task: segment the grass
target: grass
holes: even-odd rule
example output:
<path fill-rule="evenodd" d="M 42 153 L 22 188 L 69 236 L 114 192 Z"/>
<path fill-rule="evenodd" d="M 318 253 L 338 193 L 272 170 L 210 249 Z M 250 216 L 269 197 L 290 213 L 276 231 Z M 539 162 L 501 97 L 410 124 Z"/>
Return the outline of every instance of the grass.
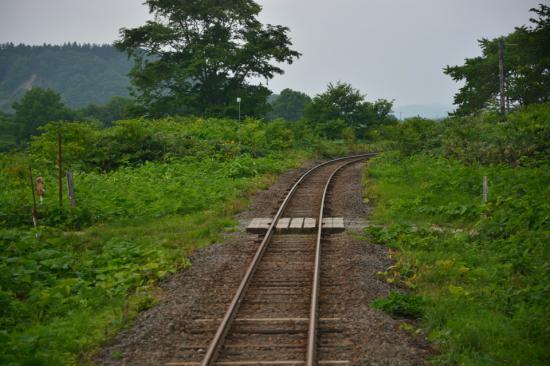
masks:
<path fill-rule="evenodd" d="M 466 165 L 456 160 L 418 154 L 407 158 L 394 153 L 385 153 L 371 161 L 365 182 L 367 199 L 375 205 L 372 219 L 381 226 L 368 228 L 367 233 L 371 238 L 390 247 L 397 264 L 383 274 L 389 281 L 408 287 L 411 293 L 424 299 L 417 314 L 421 314 L 421 324 L 440 353 L 432 362 L 439 365 L 544 365 L 550 363 L 547 347 L 550 342 L 550 248 L 549 228 L 550 206 L 549 170 L 545 167 L 517 168 L 501 165 L 490 166 Z M 395 296 L 377 301 L 375 306 L 393 313 L 409 303 Z M 484 205 L 482 201 L 482 175 L 489 176 L 489 202 Z"/>
<path fill-rule="evenodd" d="M 399 292 L 392 292 L 387 296 L 389 297 L 376 299 L 373 303 L 373 307 L 376 309 L 382 310 L 396 318 L 402 318 L 400 317 L 416 319 L 420 317 L 422 313 L 422 300 L 420 297 Z"/>

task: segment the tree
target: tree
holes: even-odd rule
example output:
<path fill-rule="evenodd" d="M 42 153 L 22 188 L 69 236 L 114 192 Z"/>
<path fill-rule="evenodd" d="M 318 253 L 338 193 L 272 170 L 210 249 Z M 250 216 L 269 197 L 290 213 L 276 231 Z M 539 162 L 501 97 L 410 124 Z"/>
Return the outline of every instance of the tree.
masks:
<path fill-rule="evenodd" d="M 12 116 L 4 112 L 0 111 L 0 152 L 8 150 L 15 147 L 15 143 L 16 135 L 15 127 Z"/>
<path fill-rule="evenodd" d="M 311 98 L 307 94 L 289 89 L 282 90 L 281 94 L 275 98 L 271 104 L 272 110 L 268 115 L 268 119 L 272 120 L 278 118 L 282 118 L 291 121 L 296 121 L 301 119 L 306 105 L 311 102 Z"/>
<path fill-rule="evenodd" d="M 182 114 L 237 117 L 236 97 L 242 98 L 242 114 L 256 116 L 264 115 L 268 108 L 266 99 L 271 93 L 265 86 L 252 84 L 251 78 L 268 80 L 284 71 L 273 63 L 290 63 L 301 54 L 290 49 L 291 42 L 287 34 L 289 29 L 282 26 L 264 25 L 256 18 L 262 8 L 252 0 L 146 0 L 150 13 L 154 14 L 154 21 L 149 21 L 141 27 L 130 29 L 121 29 L 121 39 L 115 42 L 116 47 L 135 59 L 136 63 L 130 74 L 134 94 L 151 116 Z"/>
<path fill-rule="evenodd" d="M 20 101 L 14 102 L 12 107 L 15 110 L 14 119 L 17 131 L 17 135 L 18 143 L 23 141 L 36 134 L 38 127 L 52 121 L 70 120 L 74 117 L 72 113 L 62 102 L 59 94 L 52 90 L 34 87 L 26 92 Z"/>
<path fill-rule="evenodd" d="M 140 114 L 135 111 L 134 101 L 129 98 L 118 96 L 114 96 L 106 105 L 100 105 L 92 104 L 78 111 L 79 118 L 96 120 L 101 122 L 103 126 L 110 127 L 114 121 L 130 118 Z"/>
<path fill-rule="evenodd" d="M 330 82 L 326 92 L 316 95 L 313 99 L 311 103 L 306 106 L 304 113 L 305 119 L 319 128 L 325 136 L 331 138 L 341 138 L 342 127 L 351 127 L 360 138 L 364 137 L 367 129 L 373 126 L 394 121 L 395 119 L 391 114 L 393 103 L 384 99 L 380 99 L 373 103 L 365 101 L 365 96 L 349 84 L 338 82 L 335 86 Z"/>
<path fill-rule="evenodd" d="M 534 24 L 530 27 L 517 27 L 514 32 L 502 38 L 504 45 L 504 51 L 506 87 L 506 97 L 512 106 L 544 102 L 550 100 L 550 7 L 542 4 L 537 8 L 531 9 L 539 18 L 529 20 Z M 454 115 L 469 115 L 477 113 L 483 110 L 496 110 L 499 93 L 499 74 L 498 45 L 500 38 L 493 39 L 481 39 L 479 43 L 482 51 L 482 56 L 466 59 L 463 66 L 448 66 L 444 69 L 444 73 L 450 76 L 455 81 L 464 81 L 464 85 L 454 97 L 454 102 L 458 107 Z"/>

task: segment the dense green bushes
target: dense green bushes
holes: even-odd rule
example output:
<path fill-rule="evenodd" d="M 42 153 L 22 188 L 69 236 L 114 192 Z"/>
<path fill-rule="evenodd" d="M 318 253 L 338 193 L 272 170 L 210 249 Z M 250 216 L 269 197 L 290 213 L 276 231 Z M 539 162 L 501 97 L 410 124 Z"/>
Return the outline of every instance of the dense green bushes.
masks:
<path fill-rule="evenodd" d="M 371 132 L 375 137 L 388 140 L 393 147 L 406 155 L 422 152 L 458 159 L 467 163 L 496 164 L 509 164 L 515 166 L 535 166 L 547 163 L 550 152 L 550 103 L 529 106 L 511 113 L 504 122 L 501 116 L 489 113 L 475 117 L 452 118 L 439 122 L 418 118 L 407 119 L 405 123 Z"/>
<path fill-rule="evenodd" d="M 34 138 L 31 143 L 30 152 L 34 162 L 52 165 L 56 159 L 56 132 L 61 128 L 65 153 L 65 160 L 68 167 L 88 170 L 92 169 L 111 170 L 122 166 L 139 164 L 149 161 L 168 161 L 174 158 L 192 156 L 198 159 L 205 158 L 219 160 L 227 160 L 245 152 L 254 157 L 263 156 L 274 151 L 281 151 L 292 147 L 307 148 L 319 139 L 309 132 L 303 124 L 286 122 L 279 120 L 269 123 L 249 119 L 241 124 L 232 120 L 189 118 L 181 117 L 172 119 L 152 120 L 139 119 L 116 122 L 113 127 L 105 128 L 91 122 L 54 124 L 45 125 L 43 134 Z"/>
<path fill-rule="evenodd" d="M 0 229 L 0 243 L 2 250 L 0 256 L 0 364 L 5 365 L 62 365 L 85 364 L 98 344 L 108 339 L 139 311 L 152 305 L 155 301 L 151 293 L 151 287 L 156 281 L 189 265 L 187 255 L 194 249 L 220 240 L 222 232 L 231 228 L 235 223 L 227 216 L 227 207 L 215 201 L 213 210 L 156 219 L 145 218 L 113 224 L 97 226 L 80 232 L 63 232 L 57 229 L 41 227 L 38 232 L 30 230 Z"/>
<path fill-rule="evenodd" d="M 370 228 L 366 231 L 375 240 L 392 248 L 391 253 L 398 263 L 382 275 L 390 282 L 400 283 L 423 298 L 421 322 L 440 353 L 434 360 L 437 365 L 542 365 L 550 362 L 546 348 L 550 341 L 550 226 L 548 220 L 550 216 L 550 178 L 548 140 L 550 118 L 549 105 L 538 105 L 516 112 L 504 122 L 490 115 L 467 119 L 454 119 L 440 123 L 416 119 L 399 126 L 395 131 L 385 131 L 404 138 L 392 142 L 398 151 L 384 153 L 369 164 L 367 183 L 368 199 L 376 205 L 373 220 L 383 226 Z M 389 299 L 378 301 L 377 306 L 392 311 L 406 302 Z M 489 179 L 489 201 L 484 205 L 482 198 L 482 178 L 485 174 Z"/>
<path fill-rule="evenodd" d="M 240 125 L 236 121 L 226 120 L 181 118 L 155 121 L 145 120 L 120 121 L 110 128 L 104 129 L 93 123 L 56 123 L 47 125 L 42 135 L 33 138 L 30 147 L 30 160 L 35 176 L 43 176 L 46 190 L 45 203 L 39 209 L 44 224 L 73 228 L 124 217 L 129 218 L 188 213 L 207 208 L 213 199 L 232 199 L 240 190 L 240 181 L 269 172 L 280 171 L 279 162 L 284 160 L 283 153 L 292 149 L 315 149 L 320 153 L 329 152 L 341 153 L 347 146 L 333 147 L 310 134 L 303 124 L 286 122 L 279 120 L 268 124 L 250 119 Z M 29 224 L 32 199 L 28 179 L 27 160 L 20 155 L 0 155 L 0 181 L 5 188 L 0 195 L 0 224 L 11 226 Z M 75 171 L 77 208 L 60 210 L 57 203 L 56 178 L 57 130 L 62 132 L 64 167 Z M 212 192 L 205 194 L 196 187 L 210 188 L 208 180 L 219 182 L 211 187 Z M 229 178 L 235 186 L 222 183 Z"/>

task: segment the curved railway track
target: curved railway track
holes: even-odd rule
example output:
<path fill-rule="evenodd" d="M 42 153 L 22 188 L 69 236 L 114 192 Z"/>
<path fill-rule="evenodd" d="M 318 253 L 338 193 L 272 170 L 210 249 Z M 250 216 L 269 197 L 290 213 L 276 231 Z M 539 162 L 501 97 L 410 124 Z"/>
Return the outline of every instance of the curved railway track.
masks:
<path fill-rule="evenodd" d="M 204 319 L 206 327 L 218 325 L 201 362 L 172 362 L 167 365 L 236 365 L 336 365 L 347 364 L 346 353 L 349 349 L 349 340 L 341 334 L 345 332 L 340 318 L 334 317 L 325 311 L 319 315 L 320 284 L 322 280 L 321 259 L 322 242 L 327 239 L 321 223 L 327 210 L 326 203 L 334 176 L 345 167 L 370 157 L 375 154 L 364 154 L 329 161 L 318 165 L 305 172 L 291 188 L 282 202 L 249 265 L 222 319 Z M 311 217 L 316 219 L 317 225 L 315 233 L 282 233 L 276 230 L 277 221 L 283 217 Z"/>

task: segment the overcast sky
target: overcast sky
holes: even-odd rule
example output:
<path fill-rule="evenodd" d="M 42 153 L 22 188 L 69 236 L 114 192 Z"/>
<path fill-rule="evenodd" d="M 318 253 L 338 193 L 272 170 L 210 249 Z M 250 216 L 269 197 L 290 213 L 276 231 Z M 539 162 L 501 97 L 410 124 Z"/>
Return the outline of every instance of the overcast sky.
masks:
<path fill-rule="evenodd" d="M 261 19 L 264 23 L 278 24 L 290 27 L 295 49 L 304 54 L 294 65 L 285 66 L 286 73 L 270 81 L 269 87 L 276 92 L 287 87 L 313 95 L 325 90 L 328 82 L 344 81 L 350 83 L 367 95 L 369 101 L 378 98 L 395 99 L 396 105 L 425 104 L 451 105 L 453 95 L 459 86 L 441 72 L 445 65 L 461 64 L 465 57 L 477 56 L 480 52 L 476 40 L 485 37 L 491 38 L 511 32 L 516 26 L 528 23 L 530 8 L 550 0 L 301 0 L 259 0 L 263 8 Z M 0 0 L 0 41 L 31 44 L 77 42 L 110 43 L 117 38 L 119 28 L 139 26 L 151 17 L 141 0 Z"/>

